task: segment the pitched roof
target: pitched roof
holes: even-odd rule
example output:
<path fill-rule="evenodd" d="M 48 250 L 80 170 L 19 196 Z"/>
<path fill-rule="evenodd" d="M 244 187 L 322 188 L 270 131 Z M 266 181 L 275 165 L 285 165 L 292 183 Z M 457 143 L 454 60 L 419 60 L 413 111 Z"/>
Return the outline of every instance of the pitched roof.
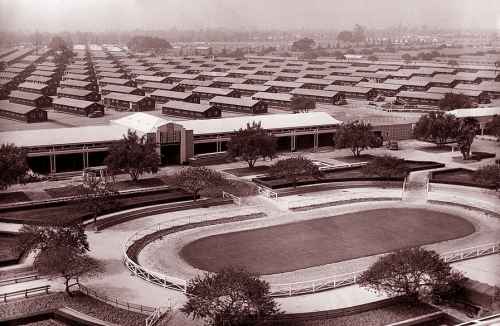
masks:
<path fill-rule="evenodd" d="M 148 133 L 156 132 L 158 127 L 170 123 L 165 119 L 147 114 L 146 113 L 138 112 L 122 118 L 117 120 L 111 120 L 110 123 L 112 125 L 119 125 L 127 129 L 131 129 L 139 131 L 143 133 L 143 134 Z"/>
<path fill-rule="evenodd" d="M 76 99 L 62 97 L 60 98 L 54 99 L 53 104 L 54 105 L 62 105 L 80 108 L 85 108 L 90 106 L 94 104 L 97 104 L 94 102 Z M 98 105 L 102 105 L 100 104 L 97 103 Z"/>
<path fill-rule="evenodd" d="M 343 123 L 324 112 L 308 112 L 310 113 L 288 114 L 279 114 L 252 116 L 232 117 L 228 118 L 203 120 L 203 122 L 196 120 L 176 121 L 175 123 L 182 125 L 187 129 L 192 129 L 195 135 L 219 133 L 230 133 L 246 127 L 247 123 L 251 124 L 253 121 L 260 122 L 263 129 L 270 130 L 289 128 L 307 127 L 314 126 L 329 126 Z"/>

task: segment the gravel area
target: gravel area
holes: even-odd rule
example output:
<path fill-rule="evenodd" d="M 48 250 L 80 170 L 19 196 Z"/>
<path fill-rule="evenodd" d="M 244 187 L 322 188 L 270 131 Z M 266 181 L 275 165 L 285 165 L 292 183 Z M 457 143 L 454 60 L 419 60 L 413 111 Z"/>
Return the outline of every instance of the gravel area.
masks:
<path fill-rule="evenodd" d="M 372 202 L 356 203 L 298 212 L 291 212 L 275 205 L 259 205 L 259 208 L 268 216 L 260 219 L 206 227 L 184 231 L 166 236 L 162 240 L 158 240 L 147 245 L 139 255 L 139 263 L 146 268 L 171 276 L 185 279 L 189 279 L 204 272 L 185 263 L 179 256 L 180 249 L 188 243 L 200 238 L 207 236 L 276 225 L 329 216 L 334 216 L 359 211 L 392 207 L 430 209 L 454 214 L 470 221 L 477 230 L 469 236 L 458 239 L 427 245 L 426 247 L 441 253 L 500 241 L 500 219 L 482 213 L 477 211 L 454 206 L 430 204 L 423 200 L 411 202 L 406 201 L 398 202 L 391 201 L 385 202 Z M 279 274 L 263 275 L 262 278 L 272 284 L 299 282 L 323 278 L 362 270 L 368 268 L 379 256 L 367 257 Z"/>

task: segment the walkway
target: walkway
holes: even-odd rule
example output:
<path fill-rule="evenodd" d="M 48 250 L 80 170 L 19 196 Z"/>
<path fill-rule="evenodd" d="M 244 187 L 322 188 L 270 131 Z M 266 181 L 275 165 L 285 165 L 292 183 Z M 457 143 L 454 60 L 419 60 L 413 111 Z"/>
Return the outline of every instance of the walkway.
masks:
<path fill-rule="evenodd" d="M 165 289 L 132 276 L 123 263 L 123 247 L 125 240 L 137 230 L 148 225 L 185 216 L 214 213 L 218 211 L 245 209 L 234 206 L 229 207 L 214 207 L 155 215 L 117 225 L 98 233 L 87 232 L 92 256 L 104 261 L 106 267 L 106 271 L 101 278 L 89 281 L 82 281 L 85 285 L 108 296 L 120 298 L 120 300 L 148 306 L 159 306 L 167 297 L 171 297 L 173 306 L 180 307 L 185 301 L 185 295 L 174 290 Z M 291 313 L 306 312 L 341 308 L 381 299 L 375 294 L 357 286 L 351 286 L 329 291 L 308 295 L 276 299 L 284 311 Z M 448 168 L 452 166 L 464 166 L 453 162 L 452 157 L 460 153 L 444 153 L 432 154 L 414 150 L 421 143 L 414 141 L 400 143 L 402 150 L 389 154 L 396 154 L 407 159 L 440 161 L 445 162 Z M 425 198 L 425 183 L 427 171 L 412 173 L 407 184 L 407 191 L 404 195 L 404 201 L 399 205 L 426 205 Z M 300 220 L 301 216 L 292 214 L 286 209 L 288 200 L 294 199 L 293 195 L 276 201 L 261 197 L 252 197 L 244 199 L 244 205 L 267 207 L 266 213 L 272 218 L 278 218 L 284 215 L 288 217 L 293 215 Z M 498 262 L 491 262 L 489 258 L 482 258 L 473 261 L 474 263 L 463 262 L 454 264 L 457 268 L 466 271 L 468 277 L 482 281 L 487 278 L 482 273 L 491 270 L 500 270 Z M 334 154 L 340 154 L 329 152 L 315 152 L 307 154 L 310 158 L 326 162 L 330 164 L 338 164 Z M 6 292 L 33 286 L 25 283 L 0 287 L 0 292 Z M 36 186 L 39 190 L 40 184 L 31 184 L 24 186 L 16 186 L 8 189 L 12 191 L 26 191 L 33 190 Z M 41 279 L 40 284 L 51 284 L 51 291 L 63 290 L 62 282 L 49 282 Z M 219 170 L 240 167 L 245 167 L 244 163 L 239 162 L 213 167 Z M 9 224 L 0 224 L 0 229 L 7 231 L 15 230 L 16 226 Z M 318 214 L 325 214 L 322 210 L 307 211 L 303 216 L 314 216 Z M 492 219 L 488 221 L 482 220 L 483 225 L 497 225 L 498 219 Z M 500 233 L 492 234 L 488 230 L 487 237 L 499 240 Z M 385 148 L 372 150 L 376 154 L 388 154 Z M 500 277 L 496 271 L 491 278 L 496 282 L 500 282 Z M 469 164 L 473 167 L 491 163 L 487 161 Z M 345 209 L 347 212 L 355 206 L 347 205 L 342 208 L 336 207 L 335 210 Z M 330 190 L 334 192 L 357 191 L 354 189 Z M 178 320 L 183 320 L 183 316 L 176 316 Z M 314 193 L 309 196 L 321 195 L 321 193 Z M 480 142 L 476 140 L 472 148 Z M 194 325 L 190 318 L 188 324 Z M 74 183 L 71 179 L 65 183 Z M 477 268 L 480 264 L 485 268 Z"/>

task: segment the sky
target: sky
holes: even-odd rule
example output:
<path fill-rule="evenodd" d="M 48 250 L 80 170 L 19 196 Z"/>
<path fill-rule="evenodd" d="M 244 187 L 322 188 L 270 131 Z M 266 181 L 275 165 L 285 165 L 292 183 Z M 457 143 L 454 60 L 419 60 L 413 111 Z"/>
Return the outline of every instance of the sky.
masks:
<path fill-rule="evenodd" d="M 0 29 L 14 31 L 44 31 L 48 32 L 79 31 L 133 30 L 138 29 L 151 30 L 176 28 L 183 29 L 215 28 L 248 29 L 323 29 L 352 30 L 355 23 L 370 28 L 384 28 L 401 24 L 409 26 L 426 25 L 430 27 L 464 29 L 476 28 L 500 30 L 500 0 L 0 0 Z"/>

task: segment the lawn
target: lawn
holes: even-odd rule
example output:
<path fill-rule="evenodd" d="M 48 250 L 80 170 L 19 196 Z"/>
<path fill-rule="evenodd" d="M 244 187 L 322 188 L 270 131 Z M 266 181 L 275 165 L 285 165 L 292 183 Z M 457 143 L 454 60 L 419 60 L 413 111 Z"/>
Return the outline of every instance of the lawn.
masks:
<path fill-rule="evenodd" d="M 32 200 L 23 192 L 17 191 L 19 192 L 10 192 L 0 193 L 0 204 L 9 204 L 21 202 L 27 202 Z"/>
<path fill-rule="evenodd" d="M 15 246 L 16 238 L 12 236 L 10 236 L 0 233 L 0 263 L 12 260 L 16 260 L 20 257 L 21 253 L 19 249 Z"/>
<path fill-rule="evenodd" d="M 406 245 L 417 246 L 439 242 L 466 236 L 474 232 L 475 228 L 471 223 L 454 215 L 428 210 L 391 208 L 387 209 L 372 210 L 312 220 L 201 238 L 188 244 L 181 249 L 181 257 L 191 265 L 202 270 L 215 271 L 226 265 L 241 265 L 252 271 L 263 275 L 280 273 L 333 263 L 392 251 Z"/>

